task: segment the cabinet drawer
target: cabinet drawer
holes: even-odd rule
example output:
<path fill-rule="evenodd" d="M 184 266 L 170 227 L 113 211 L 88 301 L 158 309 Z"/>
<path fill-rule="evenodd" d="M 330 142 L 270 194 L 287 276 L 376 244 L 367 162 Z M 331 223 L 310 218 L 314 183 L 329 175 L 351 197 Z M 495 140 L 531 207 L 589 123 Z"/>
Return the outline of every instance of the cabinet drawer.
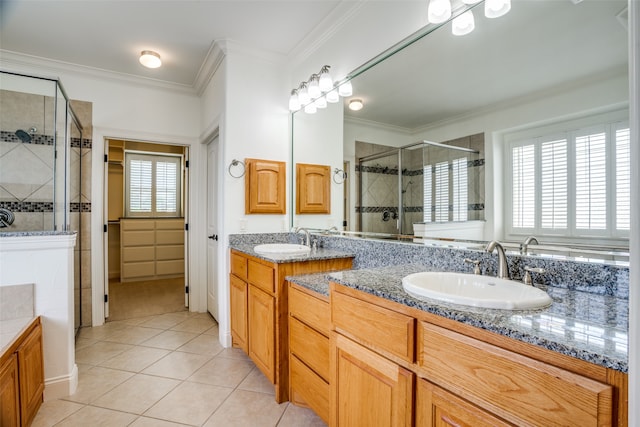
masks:
<path fill-rule="evenodd" d="M 160 245 L 180 245 L 184 244 L 184 231 L 180 230 L 156 230 L 156 243 Z"/>
<path fill-rule="evenodd" d="M 415 319 L 388 309 L 336 292 L 332 292 L 331 309 L 332 322 L 335 327 L 352 335 L 362 341 L 389 352 L 409 362 L 414 362 L 414 349 Z"/>
<path fill-rule="evenodd" d="M 329 338 L 321 334 L 304 324 L 291 317 L 289 319 L 289 336 L 290 352 L 300 359 L 318 374 L 327 382 L 329 378 Z"/>
<path fill-rule="evenodd" d="M 128 220 L 124 219 L 126 220 L 121 220 L 121 227 L 123 231 L 140 230 L 154 230 L 154 220 L 143 220 L 145 219 L 137 220 Z"/>
<path fill-rule="evenodd" d="M 274 277 L 274 271 L 272 267 L 261 264 L 251 260 L 248 260 L 248 282 L 262 289 L 267 292 L 273 293 L 275 292 Z"/>
<path fill-rule="evenodd" d="M 291 386 L 292 395 L 301 397 L 316 413 L 321 418 L 328 423 L 330 408 L 329 401 L 330 385 L 297 358 L 292 355 L 290 360 Z"/>
<path fill-rule="evenodd" d="M 184 274 L 184 260 L 169 260 L 165 261 L 156 261 L 156 275 L 160 276 L 165 275 L 180 275 Z"/>
<path fill-rule="evenodd" d="M 147 246 L 155 244 L 155 235 L 153 230 L 148 231 L 131 231 L 123 232 L 121 238 L 121 242 L 122 246 Z"/>
<path fill-rule="evenodd" d="M 248 262 L 247 258 L 234 253 L 231 253 L 230 263 L 230 267 L 231 273 L 235 275 L 243 280 L 247 280 Z"/>
<path fill-rule="evenodd" d="M 160 246 L 156 248 L 156 260 L 175 260 L 184 259 L 184 245 L 172 245 L 170 246 Z"/>
<path fill-rule="evenodd" d="M 135 263 L 124 263 L 122 267 L 122 278 L 125 279 L 140 277 L 153 276 L 155 275 L 155 262 L 137 262 Z"/>
<path fill-rule="evenodd" d="M 175 219 L 155 220 L 155 228 L 158 230 L 183 230 L 184 226 L 184 219 L 180 218 L 181 219 Z"/>
<path fill-rule="evenodd" d="M 329 303 L 290 286 L 289 289 L 289 309 L 290 315 L 305 323 L 318 331 L 328 337 L 331 327 L 330 310 Z"/>
<path fill-rule="evenodd" d="M 610 425 L 612 421 L 612 387 L 564 370 L 427 323 L 420 322 L 418 341 L 418 364 L 431 380 L 516 424 L 527 424 L 551 426 L 560 425 L 593 426 Z"/>
<path fill-rule="evenodd" d="M 127 247 L 123 248 L 122 253 L 122 261 L 126 263 L 129 262 L 152 261 L 154 260 L 154 246 L 142 246 L 140 247 Z"/>

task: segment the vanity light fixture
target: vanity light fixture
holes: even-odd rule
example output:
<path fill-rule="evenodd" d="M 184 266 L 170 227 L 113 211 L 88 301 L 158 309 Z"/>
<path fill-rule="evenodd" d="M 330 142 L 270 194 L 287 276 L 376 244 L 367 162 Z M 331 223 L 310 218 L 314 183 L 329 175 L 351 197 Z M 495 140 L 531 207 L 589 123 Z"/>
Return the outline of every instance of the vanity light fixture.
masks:
<path fill-rule="evenodd" d="M 309 95 L 306 82 L 302 82 L 299 87 L 298 90 L 298 98 L 300 105 L 305 105 L 309 103 L 311 99 Z"/>
<path fill-rule="evenodd" d="M 325 97 L 318 97 L 314 102 L 315 106 L 319 109 L 322 109 L 327 107 L 327 101 Z"/>
<path fill-rule="evenodd" d="M 458 36 L 462 36 L 471 33 L 475 27 L 475 23 L 474 16 L 471 10 L 468 10 L 454 19 L 452 23 L 452 34 Z"/>
<path fill-rule="evenodd" d="M 289 110 L 292 111 L 296 111 L 300 110 L 301 107 L 298 95 L 297 89 L 292 89 L 291 94 L 289 101 Z"/>
<path fill-rule="evenodd" d="M 317 108 L 314 102 L 309 102 L 304 108 L 304 112 L 308 114 L 315 114 L 317 110 Z"/>
<path fill-rule="evenodd" d="M 339 87 L 338 85 L 338 94 L 343 97 L 351 96 L 353 94 L 353 90 L 352 85 L 350 80 L 348 80 L 340 85 Z"/>
<path fill-rule="evenodd" d="M 340 98 L 340 96 L 338 93 L 337 89 L 332 89 L 325 96 L 328 103 L 335 103 L 339 102 Z"/>
<path fill-rule="evenodd" d="M 511 8 L 511 0 L 485 0 L 484 11 L 486 18 L 497 18 L 502 16 L 509 12 Z"/>
<path fill-rule="evenodd" d="M 309 81 L 308 90 L 309 95 L 311 99 L 315 99 L 321 96 L 323 94 L 322 93 L 319 86 L 319 75 L 317 74 L 312 74 Z"/>
<path fill-rule="evenodd" d="M 348 79 L 342 83 L 335 83 L 329 72 L 330 65 L 323 65 L 319 72 L 311 75 L 308 81 L 301 82 L 298 88 L 292 90 L 289 100 L 289 111 L 294 112 L 303 109 L 306 113 L 311 114 L 315 113 L 318 109 L 326 108 L 329 103 L 336 103 L 340 101 L 340 97 L 352 96 L 353 90 L 351 83 Z"/>
<path fill-rule="evenodd" d="M 349 109 L 353 111 L 358 111 L 362 109 L 364 105 L 362 100 L 360 99 L 353 99 L 349 101 Z"/>
<path fill-rule="evenodd" d="M 446 22 L 450 18 L 452 13 L 452 9 L 450 0 L 430 0 L 428 7 L 428 22 L 436 24 Z"/>
<path fill-rule="evenodd" d="M 144 66 L 148 68 L 157 68 L 161 66 L 162 62 L 160 56 L 157 52 L 149 50 L 143 50 L 140 55 L 139 62 Z"/>
<path fill-rule="evenodd" d="M 461 1 L 465 4 L 472 5 L 477 3 L 481 1 L 482 0 L 463 0 Z"/>
<path fill-rule="evenodd" d="M 319 87 L 322 92 L 328 92 L 333 90 L 333 80 L 329 72 L 330 66 L 326 65 L 321 68 L 319 79 Z"/>

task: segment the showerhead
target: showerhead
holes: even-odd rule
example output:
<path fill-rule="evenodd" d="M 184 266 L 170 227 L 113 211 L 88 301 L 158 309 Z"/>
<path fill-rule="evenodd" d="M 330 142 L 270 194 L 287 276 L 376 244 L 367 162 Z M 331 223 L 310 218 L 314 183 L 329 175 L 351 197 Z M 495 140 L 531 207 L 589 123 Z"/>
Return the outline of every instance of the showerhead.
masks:
<path fill-rule="evenodd" d="M 33 134 L 38 130 L 34 127 L 29 128 L 29 133 L 21 129 L 18 129 L 15 133 L 16 136 L 24 143 L 30 143 L 32 139 L 32 134 Z"/>

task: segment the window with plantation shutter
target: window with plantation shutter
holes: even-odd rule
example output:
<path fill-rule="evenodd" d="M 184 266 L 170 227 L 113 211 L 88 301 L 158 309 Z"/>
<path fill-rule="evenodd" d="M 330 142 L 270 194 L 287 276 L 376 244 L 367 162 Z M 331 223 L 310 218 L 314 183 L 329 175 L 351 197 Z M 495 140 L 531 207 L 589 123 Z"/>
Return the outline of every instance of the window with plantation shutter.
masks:
<path fill-rule="evenodd" d="M 630 148 L 628 123 L 622 122 L 606 122 L 588 127 L 571 128 L 569 122 L 563 130 L 560 125 L 528 130 L 534 137 L 508 139 L 509 152 L 505 180 L 507 188 L 505 203 L 508 218 L 507 237 L 516 239 L 520 236 L 534 234 L 538 237 L 548 236 L 560 241 L 567 239 L 571 241 L 586 238 L 592 240 L 627 239 L 630 221 Z"/>
<path fill-rule="evenodd" d="M 452 160 L 452 167 L 451 171 L 452 181 L 452 209 L 453 207 L 452 218 L 453 221 L 466 221 L 468 216 L 468 177 L 467 172 L 468 170 L 466 158 Z"/>
<path fill-rule="evenodd" d="M 125 217 L 174 217 L 181 216 L 181 173 L 182 157 L 173 155 L 149 154 L 134 152 L 125 152 Z"/>
<path fill-rule="evenodd" d="M 468 217 L 468 159 L 466 157 L 447 161 L 438 162 L 434 165 L 430 164 L 423 166 L 423 182 L 424 194 L 423 203 L 424 208 L 423 221 L 430 222 L 466 221 Z"/>
<path fill-rule="evenodd" d="M 444 222 L 449 221 L 449 166 L 448 162 L 440 162 L 435 165 L 435 222 Z"/>
<path fill-rule="evenodd" d="M 432 222 L 433 189 L 433 169 L 432 165 L 425 165 L 423 169 L 423 186 L 424 190 L 423 211 L 423 218 L 424 222 Z"/>

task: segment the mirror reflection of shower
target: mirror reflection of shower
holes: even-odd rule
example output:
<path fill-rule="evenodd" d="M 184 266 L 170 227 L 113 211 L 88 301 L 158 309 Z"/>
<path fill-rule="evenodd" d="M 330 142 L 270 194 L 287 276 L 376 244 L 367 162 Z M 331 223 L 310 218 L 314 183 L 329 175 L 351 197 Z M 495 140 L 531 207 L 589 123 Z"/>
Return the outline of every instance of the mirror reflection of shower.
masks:
<path fill-rule="evenodd" d="M 359 192 L 356 209 L 358 221 L 357 231 L 408 235 L 417 235 L 415 228 L 422 230 L 427 223 L 435 224 L 460 222 L 484 219 L 484 136 L 479 134 L 442 143 L 425 141 L 398 148 L 358 142 L 361 152 L 375 152 L 366 156 L 358 156 L 358 147 L 356 152 L 359 162 L 356 168 Z"/>

